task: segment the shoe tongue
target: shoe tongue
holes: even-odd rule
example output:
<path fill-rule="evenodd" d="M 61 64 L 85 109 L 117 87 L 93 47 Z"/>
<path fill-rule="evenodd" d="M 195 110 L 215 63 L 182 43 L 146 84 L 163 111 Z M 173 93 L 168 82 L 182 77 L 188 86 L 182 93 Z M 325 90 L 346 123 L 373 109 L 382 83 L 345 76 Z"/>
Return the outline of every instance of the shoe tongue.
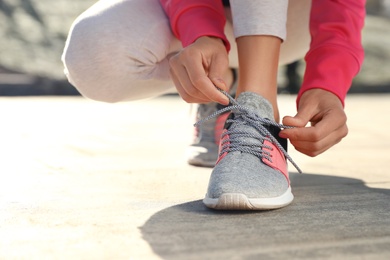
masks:
<path fill-rule="evenodd" d="M 257 94 L 252 92 L 243 92 L 238 96 L 237 101 L 239 104 L 248 108 L 260 116 L 264 118 L 267 118 L 274 121 L 273 109 L 271 104 L 268 100 Z"/>

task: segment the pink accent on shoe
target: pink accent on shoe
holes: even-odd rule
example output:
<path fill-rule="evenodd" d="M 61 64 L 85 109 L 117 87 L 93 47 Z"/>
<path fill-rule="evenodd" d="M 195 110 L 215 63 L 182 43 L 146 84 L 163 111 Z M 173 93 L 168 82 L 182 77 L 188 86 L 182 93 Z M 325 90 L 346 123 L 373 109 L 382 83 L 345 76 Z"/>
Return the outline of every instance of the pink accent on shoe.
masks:
<path fill-rule="evenodd" d="M 224 129 L 224 127 L 226 120 L 228 117 L 230 113 L 225 113 L 223 114 L 218 116 L 216 120 L 215 128 L 214 133 L 215 143 L 217 144 L 221 143 L 218 141 L 220 141 L 221 135 Z"/>
<path fill-rule="evenodd" d="M 287 167 L 287 162 L 285 157 L 278 147 L 266 140 L 265 139 L 264 144 L 266 146 L 272 147 L 272 150 L 269 149 L 265 147 L 262 149 L 270 153 L 270 156 L 272 161 L 270 161 L 264 157 L 262 159 L 263 162 L 269 166 L 275 169 L 280 171 L 286 178 L 289 183 L 290 183 L 288 170 Z"/>
<path fill-rule="evenodd" d="M 229 135 L 224 135 L 224 137 L 220 140 L 219 145 L 219 153 L 220 153 L 222 148 L 222 144 L 224 140 L 229 140 Z M 214 164 L 216 165 L 228 154 L 226 151 L 225 153 L 221 154 L 218 158 L 217 162 Z M 224 133 L 228 130 L 225 129 L 224 128 L 222 133 Z M 227 145 L 231 144 L 229 143 L 231 142 L 226 142 Z"/>

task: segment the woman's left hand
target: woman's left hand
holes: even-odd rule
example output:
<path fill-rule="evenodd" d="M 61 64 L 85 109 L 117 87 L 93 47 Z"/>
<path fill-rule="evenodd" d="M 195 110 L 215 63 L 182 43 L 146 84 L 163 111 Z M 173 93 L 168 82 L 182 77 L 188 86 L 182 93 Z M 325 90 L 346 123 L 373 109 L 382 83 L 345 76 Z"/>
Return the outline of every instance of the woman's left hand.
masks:
<path fill-rule="evenodd" d="M 289 129 L 285 129 L 280 132 L 280 136 L 284 138 L 288 138 L 297 151 L 313 157 L 319 155 L 342 140 L 348 133 L 347 123 L 347 118 L 344 110 L 343 105 L 338 97 L 332 93 L 321 89 L 312 89 L 306 91 L 301 97 L 298 106 L 298 113 L 293 117 L 289 116 L 283 117 L 282 124 L 290 126 L 294 126 L 295 128 Z M 306 127 L 306 126 L 310 121 L 311 125 Z"/>

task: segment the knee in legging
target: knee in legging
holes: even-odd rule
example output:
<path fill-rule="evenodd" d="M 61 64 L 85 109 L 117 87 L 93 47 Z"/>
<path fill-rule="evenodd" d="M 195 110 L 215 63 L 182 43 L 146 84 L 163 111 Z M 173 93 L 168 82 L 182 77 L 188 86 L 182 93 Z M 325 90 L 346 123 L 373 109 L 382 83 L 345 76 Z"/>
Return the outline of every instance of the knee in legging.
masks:
<path fill-rule="evenodd" d="M 88 18 L 77 21 L 72 28 L 67 44 L 62 57 L 65 68 L 65 72 L 69 80 L 79 91 L 84 96 L 91 99 L 107 102 L 117 102 L 122 100 L 119 89 L 127 87 L 131 87 L 133 73 L 128 61 L 129 57 L 118 47 L 118 43 L 112 36 L 108 36 L 101 28 L 97 28 L 93 18 Z"/>
<path fill-rule="evenodd" d="M 69 81 L 85 96 L 92 99 L 109 102 L 137 99 L 138 92 L 149 80 L 165 81 L 169 80 L 169 66 L 166 56 L 171 50 L 174 37 L 170 30 L 168 22 L 163 13 L 161 7 L 145 3 L 144 8 L 148 9 L 153 8 L 149 12 L 157 15 L 150 15 L 146 18 L 135 13 L 129 14 L 134 9 L 130 4 L 134 2 L 122 2 L 102 11 L 105 15 L 92 15 L 88 12 L 78 18 L 72 27 L 63 55 L 63 60 Z M 148 30 L 134 22 L 145 18 L 149 23 Z M 144 3 L 140 1 L 136 4 Z M 122 93 L 126 93 L 125 98 Z"/>

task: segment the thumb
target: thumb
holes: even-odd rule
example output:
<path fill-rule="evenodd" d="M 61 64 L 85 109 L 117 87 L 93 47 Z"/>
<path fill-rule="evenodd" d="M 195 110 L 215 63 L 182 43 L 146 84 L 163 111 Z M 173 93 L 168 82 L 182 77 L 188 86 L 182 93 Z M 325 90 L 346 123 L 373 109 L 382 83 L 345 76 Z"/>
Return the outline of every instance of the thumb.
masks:
<path fill-rule="evenodd" d="M 297 127 L 305 127 L 310 121 L 312 117 L 312 115 L 310 111 L 309 110 L 301 109 L 300 109 L 294 117 L 290 116 L 285 116 L 282 120 L 283 125 Z"/>
<path fill-rule="evenodd" d="M 282 120 L 282 124 L 286 126 L 290 126 L 295 128 L 289 129 L 283 129 L 279 134 L 279 136 L 283 138 L 287 138 L 291 140 L 297 138 L 297 136 L 299 132 L 299 128 L 303 128 L 307 125 L 311 118 L 311 114 L 305 110 L 299 110 L 295 116 L 294 117 L 290 116 L 285 116 Z"/>

